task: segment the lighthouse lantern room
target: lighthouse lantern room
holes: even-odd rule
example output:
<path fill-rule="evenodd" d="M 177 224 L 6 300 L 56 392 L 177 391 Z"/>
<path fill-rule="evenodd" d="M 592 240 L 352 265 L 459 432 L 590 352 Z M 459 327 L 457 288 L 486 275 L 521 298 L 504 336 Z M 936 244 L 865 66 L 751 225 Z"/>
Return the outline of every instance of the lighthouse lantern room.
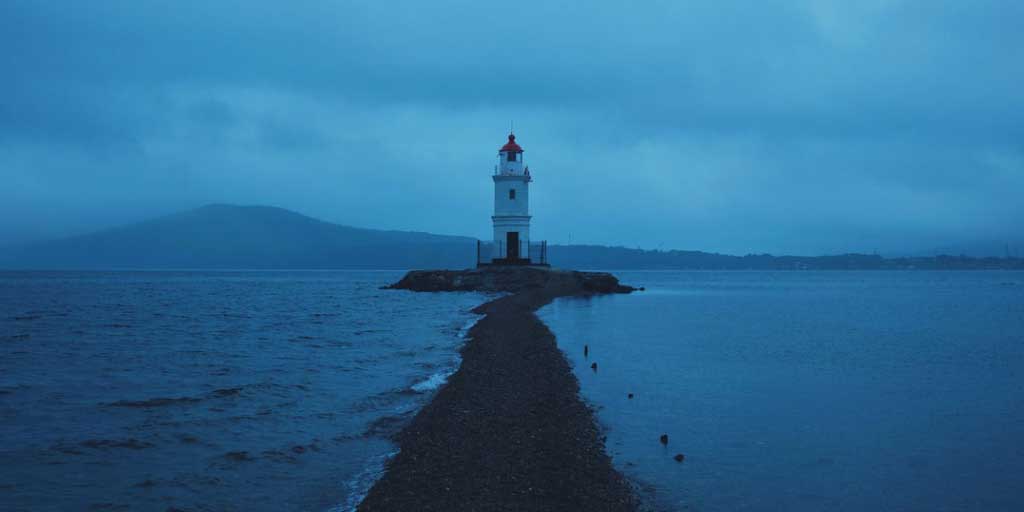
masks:
<path fill-rule="evenodd" d="M 523 161 L 523 148 L 517 144 L 515 135 L 510 133 L 506 144 L 498 150 L 498 163 L 495 167 L 493 176 L 494 188 L 494 209 L 492 217 L 493 231 L 493 242 L 489 244 L 478 243 L 478 266 L 493 265 L 547 265 L 546 242 L 530 244 L 529 184 L 532 180 L 529 169 Z"/>

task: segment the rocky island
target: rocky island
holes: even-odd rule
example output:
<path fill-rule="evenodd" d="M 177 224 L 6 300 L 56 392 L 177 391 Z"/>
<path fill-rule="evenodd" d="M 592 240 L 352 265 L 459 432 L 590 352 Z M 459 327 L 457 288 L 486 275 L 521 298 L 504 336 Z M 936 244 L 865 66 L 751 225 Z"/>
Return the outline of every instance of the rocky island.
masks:
<path fill-rule="evenodd" d="M 447 291 L 506 292 L 505 296 L 479 306 L 473 311 L 484 315 L 468 333 L 461 365 L 434 397 L 395 438 L 401 450 L 389 463 L 383 477 L 373 486 L 357 510 L 363 511 L 422 510 L 555 510 L 634 511 L 639 505 L 630 483 L 613 468 L 592 410 L 579 398 L 579 384 L 551 332 L 533 312 L 557 297 L 632 292 L 611 274 L 568 271 L 531 267 L 489 267 L 461 271 L 413 271 L 388 288 L 430 292 Z"/>

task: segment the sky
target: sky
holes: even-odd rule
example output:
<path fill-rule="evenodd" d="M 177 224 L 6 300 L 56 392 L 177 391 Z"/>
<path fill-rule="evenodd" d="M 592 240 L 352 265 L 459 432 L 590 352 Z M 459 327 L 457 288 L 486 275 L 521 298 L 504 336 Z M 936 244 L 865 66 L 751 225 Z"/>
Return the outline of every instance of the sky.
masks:
<path fill-rule="evenodd" d="M 825 254 L 851 251 L 902 254 L 976 240 L 1024 240 L 1024 1 L 861 0 L 573 2 L 531 1 L 132 1 L 51 2 L 4 0 L 0 13 L 0 245 L 77 234 L 215 203 L 273 205 L 346 225 L 489 237 L 493 196 L 491 174 L 512 122 L 531 172 L 532 235 L 535 240 L 735 253 Z"/>

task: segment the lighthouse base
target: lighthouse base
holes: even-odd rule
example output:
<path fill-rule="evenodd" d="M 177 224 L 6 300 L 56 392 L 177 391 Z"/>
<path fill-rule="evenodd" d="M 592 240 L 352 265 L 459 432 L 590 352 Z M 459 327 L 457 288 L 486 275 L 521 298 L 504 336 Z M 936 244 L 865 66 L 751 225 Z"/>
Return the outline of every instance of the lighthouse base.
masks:
<path fill-rule="evenodd" d="M 546 241 L 534 242 L 524 242 L 516 243 L 510 251 L 507 244 L 500 242 L 489 242 L 477 241 L 477 267 L 500 266 L 526 266 L 549 267 L 547 256 L 547 246 Z"/>
<path fill-rule="evenodd" d="M 477 268 L 483 268 L 497 266 L 517 266 L 540 267 L 546 268 L 551 266 L 546 263 L 537 263 L 527 259 L 516 259 L 512 260 L 508 259 L 497 259 L 487 263 L 481 262 L 477 262 Z"/>

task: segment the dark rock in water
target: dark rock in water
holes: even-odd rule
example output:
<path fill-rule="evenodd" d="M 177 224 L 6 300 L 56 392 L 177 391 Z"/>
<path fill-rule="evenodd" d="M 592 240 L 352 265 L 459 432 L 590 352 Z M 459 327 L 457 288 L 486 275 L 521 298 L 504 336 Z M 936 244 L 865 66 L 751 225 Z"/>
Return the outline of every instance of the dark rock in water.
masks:
<path fill-rule="evenodd" d="M 668 444 L 668 438 L 667 434 L 664 434 L 660 436 L 660 440 L 661 444 L 666 445 Z"/>
<path fill-rule="evenodd" d="M 584 345 L 584 356 L 587 357 L 588 357 L 589 351 L 589 347 L 588 345 Z"/>
<path fill-rule="evenodd" d="M 632 399 L 634 398 L 634 394 L 633 393 L 629 393 L 627 397 L 628 399 Z"/>
<path fill-rule="evenodd" d="M 283 451 L 277 450 L 266 450 L 261 453 L 261 457 L 272 461 L 276 463 L 283 463 L 294 464 L 298 462 L 296 457 Z"/>
<path fill-rule="evenodd" d="M 521 292 L 529 290 L 545 290 L 555 295 L 596 294 L 609 293 L 628 293 L 634 290 L 632 287 L 621 285 L 616 277 L 608 273 L 571 271 L 534 267 L 487 267 L 483 268 L 453 271 L 449 270 L 424 270 L 410 271 L 398 282 L 387 287 L 391 289 L 404 289 L 416 291 L 470 291 L 493 292 Z"/>
<path fill-rule="evenodd" d="M 132 509 L 129 505 L 110 502 L 100 502 L 96 503 L 90 503 L 85 510 L 98 512 L 127 511 Z"/>
<path fill-rule="evenodd" d="M 49 447 L 51 450 L 58 451 L 64 454 L 73 455 L 81 455 L 84 453 L 78 449 L 78 445 L 72 445 L 65 442 L 59 442 Z"/>
<path fill-rule="evenodd" d="M 116 407 L 141 408 L 162 407 L 164 406 L 177 405 L 199 402 L 201 399 L 190 397 L 182 397 L 178 398 L 156 398 L 138 401 L 122 400 L 108 404 L 109 406 Z"/>
<path fill-rule="evenodd" d="M 212 395 L 219 398 L 237 395 L 242 391 L 243 388 L 237 387 L 235 388 L 230 388 L 218 389 L 212 392 Z"/>
<path fill-rule="evenodd" d="M 223 456 L 230 460 L 242 462 L 243 461 L 250 461 L 254 460 L 247 451 L 233 451 L 232 452 L 228 452 Z"/>
<path fill-rule="evenodd" d="M 299 454 L 305 453 L 306 449 L 305 447 L 300 445 L 296 445 L 291 448 L 292 452 Z"/>
<path fill-rule="evenodd" d="M 139 450 L 155 446 L 151 443 L 137 440 L 133 438 L 122 440 L 91 440 L 83 441 L 80 445 L 90 448 L 98 449 L 121 448 Z"/>
<path fill-rule="evenodd" d="M 598 366 L 596 362 L 591 364 L 591 369 L 596 372 L 598 367 Z"/>
<path fill-rule="evenodd" d="M 677 462 L 682 462 L 685 460 L 685 456 L 683 454 L 679 453 L 674 456 L 674 460 Z"/>

